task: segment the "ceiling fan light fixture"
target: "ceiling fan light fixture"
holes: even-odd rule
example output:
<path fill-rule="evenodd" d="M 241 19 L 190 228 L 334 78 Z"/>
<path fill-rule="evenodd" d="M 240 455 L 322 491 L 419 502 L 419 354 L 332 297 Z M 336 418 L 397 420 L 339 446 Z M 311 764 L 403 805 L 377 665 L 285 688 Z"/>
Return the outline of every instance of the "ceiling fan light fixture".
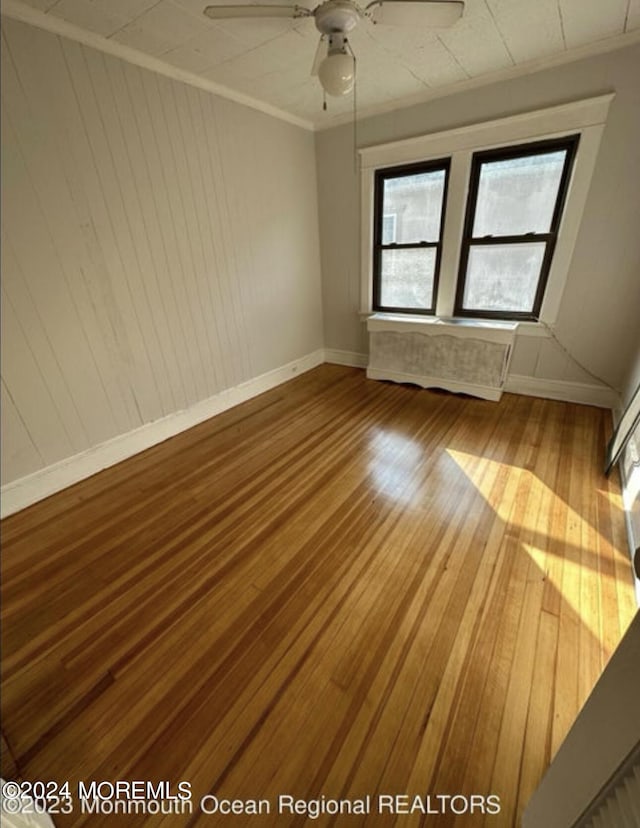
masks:
<path fill-rule="evenodd" d="M 363 8 L 354 0 L 323 0 L 313 9 L 298 5 L 286 5 L 260 1 L 247 4 L 233 0 L 234 5 L 210 5 L 204 8 L 204 14 L 214 20 L 240 18 L 275 18 L 279 17 L 293 19 L 312 17 L 320 34 L 320 41 L 312 64 L 311 75 L 318 76 L 325 93 L 337 97 L 345 96 L 355 89 L 356 60 L 346 36 L 363 20 L 375 24 L 381 23 L 393 26 L 407 26 L 415 29 L 452 26 L 462 15 L 465 4 L 464 0 L 372 0 Z M 328 48 L 326 57 L 321 61 L 325 44 Z M 326 110 L 326 98 L 323 105 Z"/>
<path fill-rule="evenodd" d="M 346 52 L 331 52 L 321 63 L 318 70 L 318 76 L 323 88 L 328 95 L 339 97 L 349 94 L 353 89 L 355 78 L 355 67 L 354 58 Z"/>

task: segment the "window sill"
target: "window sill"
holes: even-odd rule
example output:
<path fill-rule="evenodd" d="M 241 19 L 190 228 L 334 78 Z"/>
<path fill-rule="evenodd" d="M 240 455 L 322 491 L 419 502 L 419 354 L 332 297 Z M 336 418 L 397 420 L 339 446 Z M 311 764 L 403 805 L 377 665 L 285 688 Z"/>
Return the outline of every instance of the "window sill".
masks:
<path fill-rule="evenodd" d="M 520 323 L 516 321 L 474 319 L 464 318 L 444 318 L 432 316 L 386 313 L 375 313 L 367 318 L 367 331 L 388 331 L 421 333 L 425 335 L 440 335 L 444 334 L 461 338 L 477 338 L 498 342 L 511 342 Z"/>
<path fill-rule="evenodd" d="M 481 331 L 494 331 L 513 332 L 529 337 L 550 337 L 547 326 L 541 322 L 509 320 L 501 320 L 461 317 L 444 317 L 380 312 L 364 311 L 359 313 L 361 320 L 366 321 L 369 330 L 377 329 L 416 330 L 425 333 L 447 332 L 463 336 L 470 336 Z M 371 320 L 373 326 L 368 325 Z"/>

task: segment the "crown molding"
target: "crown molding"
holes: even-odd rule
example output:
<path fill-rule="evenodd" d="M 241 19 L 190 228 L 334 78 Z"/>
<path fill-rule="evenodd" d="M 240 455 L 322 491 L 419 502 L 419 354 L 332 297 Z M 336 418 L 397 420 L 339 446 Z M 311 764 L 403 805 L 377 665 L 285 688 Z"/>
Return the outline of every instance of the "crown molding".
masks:
<path fill-rule="evenodd" d="M 563 52 L 560 54 L 537 59 L 452 84 L 426 90 L 420 93 L 362 109 L 357 115 L 358 121 L 406 108 L 504 81 L 514 79 L 541 71 L 632 46 L 640 43 L 640 29 Z M 315 123 L 315 131 L 319 132 L 353 122 L 353 114 L 345 113 L 336 116 L 321 124 Z"/>
<path fill-rule="evenodd" d="M 308 120 L 190 72 L 178 68 L 140 51 L 83 29 L 54 16 L 29 7 L 20 0 L 2 0 L 1 14 L 60 36 L 68 38 L 141 67 L 232 101 L 309 131 L 320 132 L 353 122 L 353 112 L 345 113 L 327 119 L 326 114 L 321 122 Z M 426 90 L 418 94 L 386 102 L 363 109 L 357 113 L 358 121 L 472 90 L 499 82 L 514 79 L 547 69 L 617 50 L 640 43 L 640 28 L 558 54 L 530 61 L 456 83 Z"/>
<path fill-rule="evenodd" d="M 19 0 L 2 0 L 1 15 L 36 27 L 56 35 L 70 39 L 143 68 L 195 87 L 310 131 L 314 130 L 313 123 L 259 100 L 189 72 L 173 66 L 159 59 L 84 29 L 54 16 L 29 7 Z"/>

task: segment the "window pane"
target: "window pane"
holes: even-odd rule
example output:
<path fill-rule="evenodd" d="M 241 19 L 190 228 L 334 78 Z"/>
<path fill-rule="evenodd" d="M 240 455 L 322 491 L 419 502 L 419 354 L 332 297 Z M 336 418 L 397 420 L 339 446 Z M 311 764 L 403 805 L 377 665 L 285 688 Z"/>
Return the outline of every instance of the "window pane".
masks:
<path fill-rule="evenodd" d="M 470 247 L 463 301 L 463 309 L 473 310 L 532 312 L 546 244 L 540 242 L 505 245 L 479 245 Z"/>
<path fill-rule="evenodd" d="M 388 215 L 383 215 L 382 240 L 382 244 L 390 244 L 396 242 L 396 214 L 390 214 Z"/>
<path fill-rule="evenodd" d="M 509 235 L 523 235 L 530 232 L 547 233 L 550 229 L 567 150 L 483 163 L 481 167 L 473 230 L 473 237 Z"/>
<path fill-rule="evenodd" d="M 414 243 L 422 241 L 434 242 L 439 241 L 442 205 L 445 181 L 445 170 L 437 170 L 418 174 L 385 179 L 383 194 L 383 221 L 382 244 L 397 243 Z"/>
<path fill-rule="evenodd" d="M 385 307 L 408 308 L 427 310 L 432 308 L 433 287 L 436 253 L 435 247 L 424 249 L 383 250 L 381 265 L 381 289 L 380 304 Z"/>

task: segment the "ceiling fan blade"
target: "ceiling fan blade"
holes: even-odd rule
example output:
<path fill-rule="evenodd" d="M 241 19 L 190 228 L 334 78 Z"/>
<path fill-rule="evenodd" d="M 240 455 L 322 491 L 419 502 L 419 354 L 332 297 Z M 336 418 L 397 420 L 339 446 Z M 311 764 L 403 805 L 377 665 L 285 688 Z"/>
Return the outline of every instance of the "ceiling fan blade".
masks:
<path fill-rule="evenodd" d="M 325 42 L 326 35 L 322 34 L 319 40 L 318 45 L 314 58 L 311 70 L 311 76 L 317 76 L 320 64 L 326 55 Z"/>
<path fill-rule="evenodd" d="M 280 17 L 293 19 L 297 18 L 313 16 L 314 13 L 303 7 L 296 5 L 292 6 L 288 5 L 209 5 L 204 10 L 204 14 L 212 19 Z"/>
<path fill-rule="evenodd" d="M 366 13 L 374 23 L 396 26 L 406 26 L 432 28 L 441 28 L 453 26 L 463 13 L 464 7 L 462 0 L 375 0 L 366 7 Z"/>

